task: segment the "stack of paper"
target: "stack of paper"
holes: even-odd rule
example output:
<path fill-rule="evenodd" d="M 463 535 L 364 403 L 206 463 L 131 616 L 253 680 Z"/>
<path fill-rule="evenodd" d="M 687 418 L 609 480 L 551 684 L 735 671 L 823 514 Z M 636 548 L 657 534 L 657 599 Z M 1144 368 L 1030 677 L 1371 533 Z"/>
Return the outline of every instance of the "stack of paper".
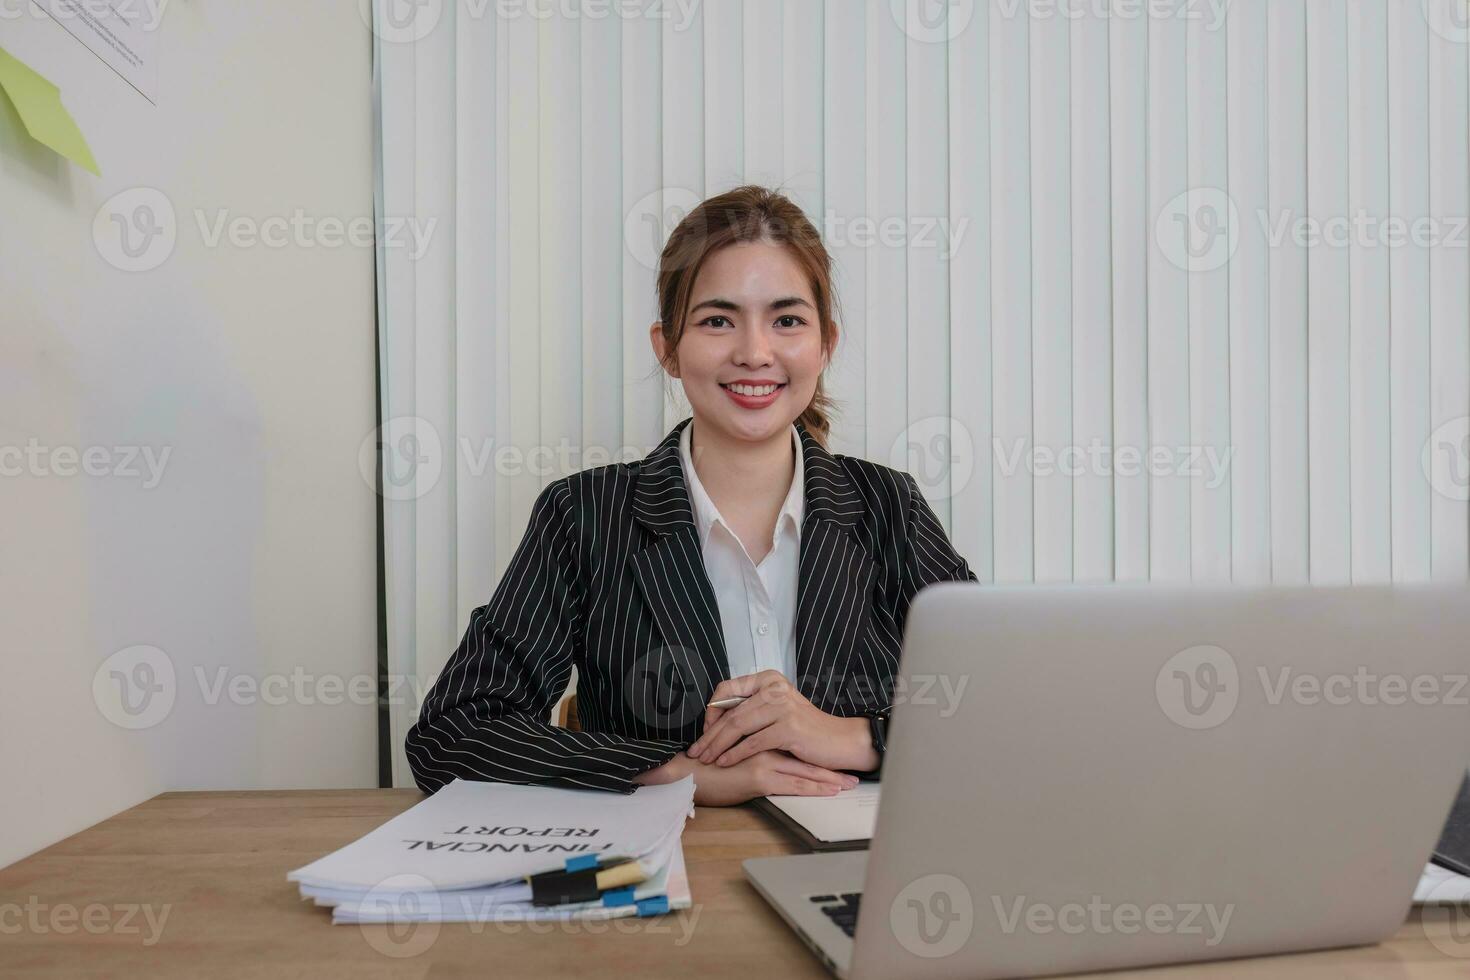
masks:
<path fill-rule="evenodd" d="M 672 784 L 643 787 L 631 795 L 457 780 L 353 843 L 287 875 L 299 885 L 302 897 L 333 909 L 333 923 L 444 921 L 508 921 L 653 915 L 692 904 L 680 843 L 684 822 L 693 812 L 694 781 L 688 777 Z"/>

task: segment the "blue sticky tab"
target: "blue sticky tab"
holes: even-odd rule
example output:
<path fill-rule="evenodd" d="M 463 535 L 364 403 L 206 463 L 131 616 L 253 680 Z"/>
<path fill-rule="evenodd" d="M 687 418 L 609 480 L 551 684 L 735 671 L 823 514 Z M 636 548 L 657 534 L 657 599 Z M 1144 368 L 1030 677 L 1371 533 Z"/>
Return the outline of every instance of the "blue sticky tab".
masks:
<path fill-rule="evenodd" d="M 636 904 L 634 888 L 627 887 L 607 891 L 602 894 L 602 903 L 604 907 L 617 907 Z"/>
<path fill-rule="evenodd" d="M 669 909 L 669 904 L 667 896 L 656 896 L 636 901 L 637 914 L 640 918 L 667 913 Z"/>
<path fill-rule="evenodd" d="M 569 872 L 575 872 L 598 867 L 598 856 L 594 854 L 589 855 L 581 855 L 567 859 L 565 863 L 565 870 Z"/>

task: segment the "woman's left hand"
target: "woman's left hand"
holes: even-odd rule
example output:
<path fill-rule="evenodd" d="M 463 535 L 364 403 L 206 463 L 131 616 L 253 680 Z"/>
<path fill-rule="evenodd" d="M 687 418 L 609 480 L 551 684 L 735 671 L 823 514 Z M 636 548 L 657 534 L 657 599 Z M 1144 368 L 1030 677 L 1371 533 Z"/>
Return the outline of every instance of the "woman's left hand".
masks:
<path fill-rule="evenodd" d="M 879 761 L 866 717 L 842 718 L 818 710 L 780 671 L 768 670 L 723 681 L 713 691 L 710 701 L 733 697 L 746 697 L 744 702 L 728 709 L 707 708 L 704 732 L 686 751 L 689 757 L 721 766 L 735 765 L 758 752 L 780 749 L 808 763 L 828 769 L 867 772 L 877 768 Z"/>

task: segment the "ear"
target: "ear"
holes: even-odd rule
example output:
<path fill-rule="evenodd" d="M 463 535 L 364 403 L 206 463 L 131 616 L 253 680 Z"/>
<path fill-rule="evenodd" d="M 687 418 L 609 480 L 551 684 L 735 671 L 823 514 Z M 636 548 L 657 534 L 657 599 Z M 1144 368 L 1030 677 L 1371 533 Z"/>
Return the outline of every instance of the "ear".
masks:
<path fill-rule="evenodd" d="M 831 326 L 832 341 L 828 348 L 824 353 L 824 360 L 823 364 L 824 368 L 830 365 L 832 354 L 836 349 L 838 344 L 841 333 L 841 327 L 839 323 L 834 320 Z"/>
<path fill-rule="evenodd" d="M 661 367 L 664 366 L 665 343 L 663 335 L 663 326 L 661 321 L 654 321 L 651 325 L 649 330 L 650 340 L 655 356 Z M 680 377 L 677 364 L 675 363 L 672 370 L 666 367 L 664 369 L 668 374 L 676 379 Z"/>

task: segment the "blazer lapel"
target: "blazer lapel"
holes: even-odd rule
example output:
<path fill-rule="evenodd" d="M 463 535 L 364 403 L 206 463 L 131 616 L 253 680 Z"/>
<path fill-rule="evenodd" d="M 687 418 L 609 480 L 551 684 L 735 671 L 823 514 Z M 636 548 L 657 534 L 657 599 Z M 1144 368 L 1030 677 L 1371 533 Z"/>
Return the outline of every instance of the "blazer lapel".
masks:
<path fill-rule="evenodd" d="M 817 707 L 830 713 L 848 697 L 866 702 L 863 691 L 883 684 L 883 678 L 853 678 L 850 673 L 868 622 L 877 567 L 854 530 L 867 508 L 840 463 L 797 421 L 803 451 L 804 501 L 798 577 L 796 675 L 797 688 Z M 704 695 L 729 676 L 728 658 L 716 600 L 705 568 L 679 454 L 679 435 L 690 419 L 680 422 L 643 461 L 631 500 L 634 517 L 655 535 L 651 543 L 631 556 L 635 580 L 686 685 Z"/>
<path fill-rule="evenodd" d="M 704 563 L 679 453 L 680 433 L 691 420 L 687 419 L 677 425 L 643 461 L 631 498 L 634 517 L 655 534 L 654 540 L 629 558 L 645 604 L 655 619 L 671 662 L 681 674 L 680 680 L 690 690 L 700 692 L 700 710 L 713 687 L 729 677 L 728 659 L 716 600 Z"/>
<path fill-rule="evenodd" d="M 797 606 L 797 684 L 803 695 L 820 709 L 832 714 L 848 694 L 861 703 L 871 699 L 863 693 L 882 686 L 884 678 L 860 678 L 850 675 L 870 615 L 876 564 L 853 530 L 867 509 L 841 464 L 798 421 L 797 426 L 803 446 L 805 506 L 801 536 Z"/>

